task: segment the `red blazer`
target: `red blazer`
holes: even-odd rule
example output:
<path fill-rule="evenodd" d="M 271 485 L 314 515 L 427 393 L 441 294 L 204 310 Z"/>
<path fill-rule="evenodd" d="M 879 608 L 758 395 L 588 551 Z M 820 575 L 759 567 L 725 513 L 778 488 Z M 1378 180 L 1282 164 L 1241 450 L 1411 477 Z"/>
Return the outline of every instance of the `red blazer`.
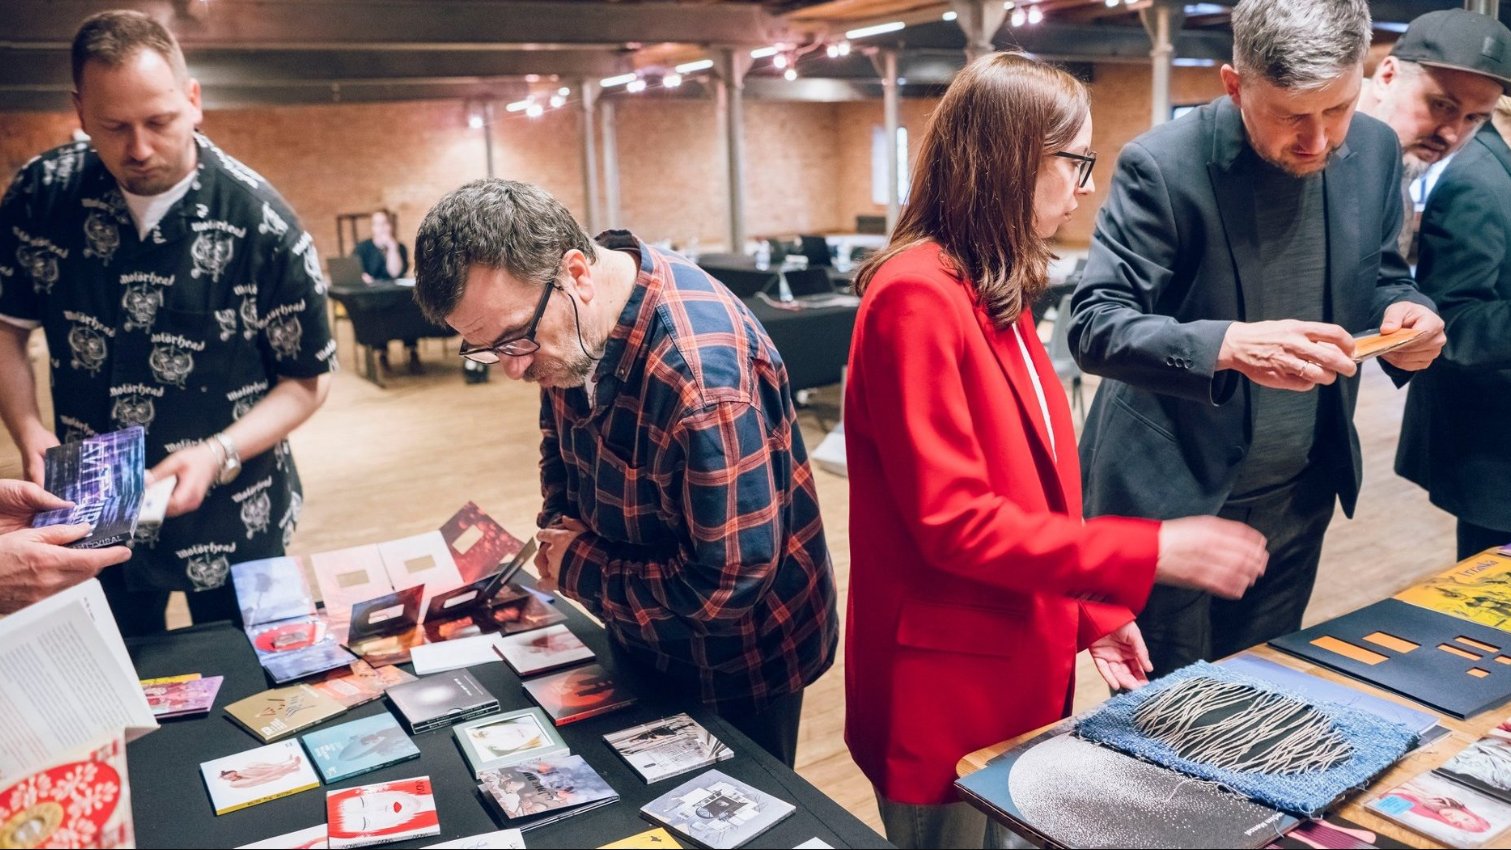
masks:
<path fill-rule="evenodd" d="M 1075 653 L 1130 620 L 1148 598 L 1158 554 L 1158 522 L 1118 518 L 1083 519 L 1075 436 L 1066 397 L 1026 312 L 1018 322 L 1033 360 L 1026 364 L 1012 330 L 998 332 L 968 286 L 942 267 L 939 247 L 931 242 L 891 259 L 874 277 L 861 304 L 850 356 L 844 416 L 850 486 L 850 569 L 846 648 L 846 739 L 853 757 L 884 798 L 905 804 L 953 803 L 956 763 L 963 755 L 1065 717 L 1071 708 Z M 1028 368 L 1036 368 L 1046 392 L 1057 453 L 1053 454 Z"/>

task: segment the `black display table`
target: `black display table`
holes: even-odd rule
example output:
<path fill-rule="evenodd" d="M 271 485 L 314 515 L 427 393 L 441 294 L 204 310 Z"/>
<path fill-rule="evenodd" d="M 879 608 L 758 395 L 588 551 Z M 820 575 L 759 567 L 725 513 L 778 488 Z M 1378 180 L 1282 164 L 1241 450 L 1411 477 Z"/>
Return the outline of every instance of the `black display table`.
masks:
<path fill-rule="evenodd" d="M 430 322 L 422 313 L 414 300 L 413 287 L 380 281 L 369 285 L 345 286 L 331 286 L 328 291 L 330 299 L 341 304 L 351 321 L 356 343 L 363 348 L 367 378 L 380 387 L 384 385 L 375 363 L 374 350 L 386 348 L 390 341 L 427 338 L 449 338 L 457 335 L 452 328 Z"/>
<path fill-rule="evenodd" d="M 743 301 L 766 330 L 787 368 L 791 389 L 797 391 L 841 383 L 846 365 L 858 310 L 856 306 L 805 307 L 798 310 L 788 310 L 773 306 L 756 297 Z"/>
<path fill-rule="evenodd" d="M 163 727 L 128 746 L 128 764 L 138 847 L 232 847 L 326 822 L 326 790 L 427 775 L 433 784 L 442 835 L 384 846 L 415 847 L 510 827 L 478 793 L 475 781 L 450 728 L 413 736 L 421 758 L 222 816 L 215 815 L 199 770 L 199 763 L 261 746 L 259 741 L 233 722 L 223 711 L 225 705 L 271 687 L 244 633 L 223 622 L 127 642 L 142 679 L 189 673 L 225 676 L 212 713 L 204 717 L 163 721 Z M 748 846 L 790 848 L 815 836 L 836 847 L 888 847 L 882 837 L 699 704 L 687 704 L 643 687 L 632 678 L 622 680 L 641 700 L 630 708 L 559 728 L 568 745 L 603 775 L 622 798 L 616 804 L 524 833 L 528 847 L 596 847 L 654 827 L 639 816 L 639 807 L 697 773 L 691 773 L 647 785 L 601 740 L 604 734 L 685 710 L 733 748 L 735 755 L 717 768 L 797 806 L 797 812 Z M 501 662 L 468 668 L 507 710 L 533 706 L 511 669 Z M 605 632 L 573 607 L 558 600 L 573 631 L 598 654 L 600 664 L 613 669 Z M 316 729 L 390 710 L 385 699 L 356 708 Z"/>

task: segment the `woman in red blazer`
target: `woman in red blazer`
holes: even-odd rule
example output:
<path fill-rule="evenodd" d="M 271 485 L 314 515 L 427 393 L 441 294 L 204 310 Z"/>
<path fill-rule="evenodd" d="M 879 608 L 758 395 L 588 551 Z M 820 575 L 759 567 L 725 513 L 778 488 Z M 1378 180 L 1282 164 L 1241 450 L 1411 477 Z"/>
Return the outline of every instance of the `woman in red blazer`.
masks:
<path fill-rule="evenodd" d="M 1068 74 L 1018 54 L 995 54 L 973 62 L 955 80 L 929 122 L 912 177 L 911 197 L 887 248 L 862 269 L 856 285 L 863 295 L 853 343 L 844 412 L 850 484 L 850 588 L 846 647 L 847 744 L 875 788 L 889 839 L 899 847 L 981 847 L 987 821 L 954 796 L 955 765 L 963 755 L 1067 716 L 1072 703 L 1076 652 L 1089 648 L 1100 674 L 1115 688 L 1137 688 L 1151 669 L 1133 618 L 1156 580 L 1197 587 L 1231 598 L 1243 594 L 1267 561 L 1263 537 L 1244 526 L 1208 516 L 1162 522 L 1114 517 L 1083 521 L 1075 437 L 1066 398 L 1033 327 L 1028 305 L 1045 288 L 1050 238 L 1091 190 L 1091 126 L 1087 90 Z"/>

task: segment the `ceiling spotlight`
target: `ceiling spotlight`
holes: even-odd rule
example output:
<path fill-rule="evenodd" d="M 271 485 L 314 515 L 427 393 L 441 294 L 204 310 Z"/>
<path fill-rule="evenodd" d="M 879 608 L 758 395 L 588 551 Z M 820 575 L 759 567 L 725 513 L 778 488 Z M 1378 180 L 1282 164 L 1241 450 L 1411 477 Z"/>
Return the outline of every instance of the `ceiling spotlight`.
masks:
<path fill-rule="evenodd" d="M 1120 0 L 1105 0 L 1105 5 L 1110 8 L 1119 5 Z"/>
<path fill-rule="evenodd" d="M 783 74 L 784 79 L 790 82 L 796 80 L 798 76 L 796 69 L 792 67 L 788 67 Z"/>
<path fill-rule="evenodd" d="M 550 107 L 557 110 L 564 105 L 566 101 L 566 97 L 560 94 L 554 94 L 549 100 Z"/>
<path fill-rule="evenodd" d="M 539 82 L 541 78 L 539 74 L 527 74 L 525 78 L 526 82 L 530 83 L 534 83 Z"/>
<path fill-rule="evenodd" d="M 678 65 L 675 68 L 676 73 L 684 75 L 713 68 L 714 63 L 712 59 L 704 59 Z"/>
<path fill-rule="evenodd" d="M 846 39 L 857 39 L 899 31 L 905 28 L 905 22 L 898 21 L 850 30 L 845 33 Z"/>
<path fill-rule="evenodd" d="M 1036 6 L 1028 8 L 1026 19 L 1028 25 L 1037 25 L 1042 22 L 1044 16 L 1042 10 Z"/>
<path fill-rule="evenodd" d="M 468 126 L 472 129 L 481 129 L 484 125 L 484 118 L 479 114 L 474 113 L 468 116 Z"/>
<path fill-rule="evenodd" d="M 604 88 L 609 88 L 629 84 L 637 79 L 637 75 L 633 73 L 627 73 L 600 80 L 600 86 Z"/>
<path fill-rule="evenodd" d="M 1014 9 L 1009 20 L 1012 27 L 1019 27 L 1023 26 L 1027 18 L 1026 12 L 1021 9 Z"/>
<path fill-rule="evenodd" d="M 626 91 L 630 93 L 639 93 L 645 91 L 647 87 L 645 80 L 637 78 L 626 85 Z"/>
<path fill-rule="evenodd" d="M 665 88 L 678 88 L 682 83 L 682 76 L 675 73 L 664 75 L 662 83 Z"/>
<path fill-rule="evenodd" d="M 849 55 L 851 51 L 851 46 L 849 40 L 842 40 L 838 45 L 838 53 L 841 57 Z"/>
<path fill-rule="evenodd" d="M 774 46 L 755 49 L 750 52 L 751 59 L 759 59 L 773 56 L 779 53 L 779 48 Z"/>
<path fill-rule="evenodd" d="M 535 103 L 534 97 L 530 96 L 523 100 L 512 102 L 506 105 L 506 111 L 511 113 L 516 112 L 525 111 Z"/>
<path fill-rule="evenodd" d="M 789 57 L 784 53 L 778 53 L 772 56 L 772 66 L 778 69 L 783 69 L 788 67 L 789 63 Z"/>
<path fill-rule="evenodd" d="M 544 109 L 539 103 L 533 102 L 525 109 L 525 114 L 531 118 L 538 118 L 543 114 Z"/>
<path fill-rule="evenodd" d="M 954 11 L 945 11 L 942 16 L 942 21 L 951 22 L 957 20 L 957 13 Z"/>
<path fill-rule="evenodd" d="M 830 59 L 836 58 L 840 55 L 838 45 L 831 44 L 826 46 L 826 54 Z"/>
<path fill-rule="evenodd" d="M 562 97 L 568 97 L 571 93 L 571 88 L 564 86 L 558 89 L 558 95 Z"/>

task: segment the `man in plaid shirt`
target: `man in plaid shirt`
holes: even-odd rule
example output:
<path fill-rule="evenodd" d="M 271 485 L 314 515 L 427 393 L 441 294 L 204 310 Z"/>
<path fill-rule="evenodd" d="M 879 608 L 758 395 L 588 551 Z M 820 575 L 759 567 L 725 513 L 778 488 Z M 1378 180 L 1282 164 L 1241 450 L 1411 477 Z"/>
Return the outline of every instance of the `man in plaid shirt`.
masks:
<path fill-rule="evenodd" d="M 464 336 L 463 357 L 500 365 L 509 377 L 542 385 L 541 550 L 536 562 L 545 586 L 553 584 L 604 620 L 620 668 L 631 667 L 662 693 L 695 695 L 787 765 L 793 764 L 803 689 L 831 666 L 838 639 L 834 582 L 812 478 L 782 360 L 762 327 L 736 297 L 689 261 L 647 246 L 625 231 L 610 231 L 592 242 L 560 204 L 537 187 L 511 181 L 480 179 L 446 196 L 427 214 L 416 240 L 416 296 L 424 312 Z"/>

